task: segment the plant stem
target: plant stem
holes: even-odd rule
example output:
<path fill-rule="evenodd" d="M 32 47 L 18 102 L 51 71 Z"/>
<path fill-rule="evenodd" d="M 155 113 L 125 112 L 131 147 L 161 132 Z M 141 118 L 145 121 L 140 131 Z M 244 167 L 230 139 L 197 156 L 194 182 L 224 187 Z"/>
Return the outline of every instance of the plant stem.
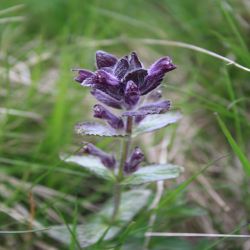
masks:
<path fill-rule="evenodd" d="M 114 187 L 114 208 L 112 216 L 112 220 L 113 222 L 115 221 L 118 214 L 121 200 L 121 193 L 122 189 L 121 184 L 120 184 L 123 178 L 123 168 L 128 156 L 130 146 L 131 142 L 131 138 L 133 122 L 133 118 L 132 117 L 128 117 L 127 119 L 126 128 L 126 132 L 127 136 L 122 139 L 122 142 L 121 157 L 118 172 L 116 180 L 116 183 Z"/>

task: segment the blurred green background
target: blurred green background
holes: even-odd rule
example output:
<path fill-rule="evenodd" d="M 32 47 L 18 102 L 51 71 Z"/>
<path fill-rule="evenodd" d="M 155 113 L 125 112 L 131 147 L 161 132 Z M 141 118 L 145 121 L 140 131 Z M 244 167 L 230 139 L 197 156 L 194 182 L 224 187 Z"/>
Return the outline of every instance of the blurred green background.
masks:
<path fill-rule="evenodd" d="M 154 148 L 157 156 L 157 146 L 166 136 L 169 140 L 167 151 L 169 161 L 184 166 L 185 172 L 177 182 L 168 182 L 157 215 L 154 231 L 163 232 L 232 233 L 248 234 L 249 229 L 248 225 L 250 208 L 249 185 L 250 165 L 249 161 L 250 143 L 250 115 L 249 111 L 250 91 L 250 4 L 248 0 L 216 0 L 206 1 L 184 0 L 146 0 L 89 1 L 81 0 L 5 1 L 1 0 L 0 5 L 0 179 L 0 214 L 1 230 L 24 230 L 30 226 L 30 221 L 46 226 L 64 223 L 62 217 L 54 208 L 55 203 L 69 224 L 76 219 L 80 224 L 85 217 L 103 204 L 111 196 L 112 186 L 92 176 L 76 166 L 65 164 L 59 160 L 59 154 L 63 152 L 74 153 L 81 145 L 81 141 L 92 141 L 104 148 L 115 149 L 118 142 L 108 139 L 79 138 L 74 133 L 74 125 L 78 122 L 91 118 L 91 108 L 94 103 L 87 89 L 81 87 L 73 81 L 74 75 L 70 68 L 81 67 L 94 70 L 94 53 L 98 48 L 120 56 L 136 51 L 147 66 L 163 55 L 170 55 L 178 68 L 169 74 L 164 82 L 164 97 L 171 99 L 174 107 L 180 109 L 184 117 L 177 126 L 164 129 L 149 138 L 150 144 L 142 137 L 140 142 L 149 153 Z M 153 238 L 150 243 L 150 249 L 160 250 L 171 249 L 250 249 L 250 240 L 237 239 L 175 238 Z M 40 234 L 13 234 L 1 235 L 1 249 L 69 249 L 59 243 Z M 120 249 L 142 249 L 144 238 L 150 214 L 145 211 L 135 218 L 134 230 L 126 236 Z M 197 47 L 190 49 L 189 45 L 197 46 L 226 57 L 246 67 L 248 71 L 229 64 L 219 59 L 198 51 Z M 194 178 L 185 189 L 168 202 L 168 189 L 174 189 L 190 177 Z M 195 174 L 208 164 L 210 168 L 196 176 Z M 26 192 L 30 185 L 34 187 L 31 192 Z M 73 213 L 78 203 L 78 214 Z M 153 191 L 156 186 L 150 185 Z M 70 249 L 75 249 L 73 244 Z"/>

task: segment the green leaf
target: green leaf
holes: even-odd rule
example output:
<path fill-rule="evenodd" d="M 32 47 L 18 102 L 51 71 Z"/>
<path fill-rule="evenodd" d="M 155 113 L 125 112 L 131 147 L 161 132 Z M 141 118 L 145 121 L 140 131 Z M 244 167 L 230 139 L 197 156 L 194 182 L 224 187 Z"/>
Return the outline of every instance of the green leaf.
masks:
<path fill-rule="evenodd" d="M 79 156 L 75 155 L 77 156 L 71 156 L 65 159 L 64 161 L 67 162 L 71 162 L 81 166 L 82 167 L 100 177 L 109 180 L 114 180 L 115 177 L 114 176 L 112 172 L 108 168 L 103 165 L 99 158 L 92 156 L 87 155 L 85 156 Z"/>
<path fill-rule="evenodd" d="M 169 179 L 177 178 L 179 175 L 183 170 L 183 168 L 179 166 L 170 164 L 155 164 L 157 165 L 152 165 L 144 167 L 143 167 L 129 176 L 125 178 L 125 180 L 121 183 L 124 185 L 137 185 L 146 183 L 151 182 Z"/>
<path fill-rule="evenodd" d="M 152 132 L 152 131 L 160 129 L 176 122 L 181 118 L 181 114 L 178 112 L 168 112 L 164 114 L 161 114 L 147 115 L 139 124 L 133 131 L 133 137 L 134 137 L 140 134 L 148 132 Z"/>
<path fill-rule="evenodd" d="M 75 128 L 76 133 L 80 135 L 90 135 L 97 136 L 116 137 L 121 137 L 125 136 L 125 133 L 122 131 L 118 131 L 114 129 L 113 128 L 99 123 L 93 122 L 84 122 L 76 125 Z"/>
<path fill-rule="evenodd" d="M 87 220 L 86 224 L 77 225 L 75 228 L 77 240 L 81 247 L 87 247 L 91 245 L 96 243 L 104 234 L 104 240 L 108 240 L 113 238 L 119 233 L 122 228 L 126 226 L 141 209 L 147 204 L 151 191 L 146 189 L 139 189 L 130 191 L 122 193 L 120 209 L 118 218 L 119 222 L 118 224 L 112 226 L 106 222 L 110 220 L 113 210 L 113 199 L 109 200 L 100 212 L 88 220 Z M 64 244 L 69 245 L 71 241 L 72 237 L 71 233 L 68 228 L 64 225 L 57 226 L 52 226 L 49 231 L 46 232 L 50 237 Z"/>

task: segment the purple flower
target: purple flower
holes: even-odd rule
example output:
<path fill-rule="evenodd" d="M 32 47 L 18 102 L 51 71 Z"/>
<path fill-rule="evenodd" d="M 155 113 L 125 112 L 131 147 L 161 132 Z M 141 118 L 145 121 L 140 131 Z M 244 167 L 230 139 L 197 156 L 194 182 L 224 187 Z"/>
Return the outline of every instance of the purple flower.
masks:
<path fill-rule="evenodd" d="M 84 145 L 83 150 L 84 153 L 89 154 L 95 156 L 97 156 L 105 166 L 111 169 L 115 168 L 116 164 L 116 161 L 114 156 L 107 153 L 94 146 L 94 145 L 90 143 L 86 143 L 88 144 Z"/>
<path fill-rule="evenodd" d="M 93 116 L 107 122 L 109 126 L 103 125 L 99 123 L 86 123 L 79 124 L 76 128 L 79 134 L 83 134 L 105 136 L 130 136 L 134 126 L 138 125 L 147 115 L 154 114 L 161 114 L 167 112 L 170 108 L 170 100 L 164 100 L 160 101 L 162 93 L 159 87 L 163 80 L 165 74 L 177 68 L 172 62 L 170 57 L 164 57 L 154 62 L 147 70 L 143 65 L 138 56 L 135 52 L 131 52 L 129 55 L 119 58 L 113 55 L 103 51 L 96 51 L 96 71 L 92 72 L 84 69 L 79 69 L 73 70 L 78 72 L 78 76 L 74 79 L 83 86 L 90 87 L 92 95 L 100 102 L 108 107 L 116 109 L 122 110 L 118 116 L 114 114 L 104 106 L 100 104 L 93 105 Z M 136 147 L 122 164 L 124 173 L 129 174 L 138 170 L 140 164 L 144 159 L 144 155 L 139 147 Z M 116 162 L 114 156 L 108 154 L 89 143 L 84 146 L 84 152 L 95 156 L 99 157 L 104 165 L 111 169 L 115 168 Z M 153 116 L 149 119 L 154 119 Z"/>
<path fill-rule="evenodd" d="M 160 85 L 162 81 L 165 74 L 170 71 L 174 70 L 177 67 L 173 64 L 172 63 L 172 59 L 171 61 L 170 57 L 164 57 L 154 62 L 156 63 L 152 64 L 148 70 L 148 74 L 145 78 L 143 87 L 139 90 L 141 91 L 141 95 L 143 95 L 147 94 Z"/>
<path fill-rule="evenodd" d="M 114 108 L 121 109 L 130 110 L 136 107 L 139 103 L 141 96 L 148 94 L 160 85 L 166 73 L 176 68 L 169 57 L 164 57 L 158 60 L 150 66 L 148 70 L 144 68 L 136 53 L 134 52 L 127 56 L 125 56 L 119 59 L 113 55 L 103 51 L 96 51 L 96 60 L 97 70 L 96 72 L 92 72 L 85 70 L 78 70 L 78 75 L 75 79 L 76 81 L 81 83 L 81 85 L 90 87 L 94 90 L 93 95 L 100 101 L 106 105 Z"/>
<path fill-rule="evenodd" d="M 124 166 L 124 172 L 128 174 L 131 173 L 135 172 L 139 167 L 139 165 L 144 159 L 144 155 L 140 148 L 139 147 L 135 147 L 135 148 L 132 152 L 129 158 L 126 162 Z"/>
<path fill-rule="evenodd" d="M 125 126 L 124 125 L 122 118 L 118 117 L 113 114 L 108 110 L 106 108 L 99 104 L 96 104 L 94 107 L 94 117 L 106 120 L 107 122 L 112 128 L 117 129 L 121 129 Z"/>

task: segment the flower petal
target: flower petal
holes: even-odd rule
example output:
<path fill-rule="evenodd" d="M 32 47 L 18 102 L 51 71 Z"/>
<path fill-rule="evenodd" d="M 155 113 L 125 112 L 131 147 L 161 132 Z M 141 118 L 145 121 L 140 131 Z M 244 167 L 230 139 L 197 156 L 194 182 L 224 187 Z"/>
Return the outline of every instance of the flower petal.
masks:
<path fill-rule="evenodd" d="M 119 84 L 120 83 L 118 79 L 113 75 L 112 74 L 107 72 L 107 71 L 102 70 L 98 70 L 95 75 L 95 83 L 100 84 L 108 84 L 114 86 Z"/>
<path fill-rule="evenodd" d="M 130 66 L 130 70 L 134 70 L 140 68 L 144 67 L 143 66 L 136 53 L 137 52 L 131 52 L 129 62 Z"/>
<path fill-rule="evenodd" d="M 96 65 L 98 69 L 105 67 L 111 67 L 115 65 L 118 59 L 115 56 L 104 51 L 98 50 L 96 53 Z"/>
<path fill-rule="evenodd" d="M 162 101 L 148 104 L 141 107 L 138 110 L 134 111 L 127 111 L 122 114 L 122 116 L 140 116 L 138 117 L 144 116 L 150 114 L 159 114 L 167 112 L 170 108 L 170 101 L 168 100 L 164 100 L 166 101 Z"/>
<path fill-rule="evenodd" d="M 145 77 L 147 76 L 147 70 L 140 68 L 142 69 L 137 69 L 128 73 L 124 78 L 123 82 L 127 82 L 131 80 L 137 84 L 139 88 L 140 89 L 144 84 Z"/>
<path fill-rule="evenodd" d="M 96 99 L 104 104 L 113 108 L 120 109 L 122 109 L 122 106 L 120 101 L 116 99 L 104 92 L 98 89 L 95 89 L 91 91 L 91 93 Z"/>
<path fill-rule="evenodd" d="M 129 64 L 127 58 L 125 57 L 123 58 L 122 58 L 118 61 L 116 65 L 115 64 L 114 74 L 118 79 L 122 79 L 127 72 L 129 68 Z"/>
<path fill-rule="evenodd" d="M 73 69 L 73 71 L 78 71 L 78 76 L 76 76 L 74 80 L 80 83 L 81 83 L 88 78 L 94 75 L 94 73 L 90 71 L 83 69 Z"/>
<path fill-rule="evenodd" d="M 141 90 L 141 95 L 144 95 L 148 93 L 160 85 L 162 81 L 165 74 L 166 73 L 170 71 L 175 69 L 176 67 L 173 63 L 172 65 L 172 60 L 168 57 L 163 57 L 155 62 L 148 70 L 148 74 L 145 78 L 144 84 L 142 86 L 141 84 L 140 92 Z"/>
<path fill-rule="evenodd" d="M 94 73 L 96 74 L 94 74 L 88 78 L 87 78 L 80 84 L 83 86 L 89 86 L 93 87 L 104 86 L 105 88 L 108 86 L 118 86 L 120 82 L 119 81 L 115 76 L 108 72 L 104 70 L 99 70 Z"/>
<path fill-rule="evenodd" d="M 123 99 L 124 91 L 121 85 L 116 85 L 114 86 L 110 85 L 98 84 L 94 84 L 93 87 L 95 89 L 97 89 L 103 92 L 117 100 L 120 101 Z"/>
<path fill-rule="evenodd" d="M 140 94 L 138 86 L 132 81 L 128 81 L 126 85 L 124 96 L 124 99 L 126 107 L 129 109 L 133 108 L 138 102 L 140 98 Z"/>
<path fill-rule="evenodd" d="M 160 74 L 158 73 L 164 74 L 170 71 L 175 69 L 176 67 L 172 62 L 171 58 L 167 56 L 168 57 L 165 57 L 161 58 L 151 65 L 149 69 L 148 68 L 148 73 L 149 75 L 153 75 Z"/>

